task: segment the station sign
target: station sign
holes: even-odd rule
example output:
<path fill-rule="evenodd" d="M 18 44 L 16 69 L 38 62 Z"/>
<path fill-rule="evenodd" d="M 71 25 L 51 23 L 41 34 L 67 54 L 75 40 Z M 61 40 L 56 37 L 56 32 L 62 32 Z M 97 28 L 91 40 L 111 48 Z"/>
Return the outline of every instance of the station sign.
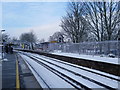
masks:
<path fill-rule="evenodd" d="M 49 43 L 57 43 L 57 41 L 52 41 Z"/>

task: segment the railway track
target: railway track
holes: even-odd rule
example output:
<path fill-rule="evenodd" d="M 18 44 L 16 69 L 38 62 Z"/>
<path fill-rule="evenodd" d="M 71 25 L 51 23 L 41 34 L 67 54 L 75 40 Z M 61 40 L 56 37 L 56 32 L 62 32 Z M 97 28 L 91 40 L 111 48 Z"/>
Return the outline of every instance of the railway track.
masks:
<path fill-rule="evenodd" d="M 51 89 L 49 86 L 45 81 L 39 74 L 35 68 L 34 70 L 34 67 L 27 61 L 25 61 L 28 66 L 30 69 L 30 71 L 31 69 L 33 73 L 34 71 L 34 75 L 37 74 L 37 75 L 43 82 L 46 86 L 47 89 L 48 87 L 48 90 L 52 90 Z"/>
<path fill-rule="evenodd" d="M 55 59 L 48 57 L 40 55 L 41 56 L 47 59 L 60 63 L 71 66 L 76 68 L 81 69 L 85 71 L 87 71 L 98 75 L 112 79 L 117 81 L 120 82 L 120 78 L 117 77 L 117 78 L 112 77 L 108 75 L 103 74 L 93 71 L 86 69 L 73 65 L 70 64 L 59 60 L 57 59 Z M 33 56 L 39 59 L 43 59 L 39 57 L 36 57 L 34 54 Z"/>
<path fill-rule="evenodd" d="M 65 67 L 61 66 L 61 64 L 68 65 L 70 67 L 79 68 L 77 67 L 76 67 L 70 64 L 56 60 L 50 58 L 39 56 L 39 57 L 34 54 L 23 53 L 22 51 L 22 55 L 23 54 L 30 58 L 44 67 L 56 75 L 61 78 L 65 81 L 71 85 L 75 88 L 78 89 L 82 88 L 83 89 L 90 89 L 88 90 L 93 89 L 90 85 L 93 85 L 94 87 L 105 88 L 110 90 L 114 90 L 115 88 L 111 86 L 106 84 L 94 79 L 89 77 L 89 76 L 84 75 L 77 72 L 69 69 Z M 95 72 L 81 68 L 78 69 L 82 69 L 80 70 L 91 73 L 95 75 L 96 73 L 100 78 L 100 76 L 103 77 L 108 78 L 105 80 L 110 80 L 111 78 L 114 82 L 118 81 L 119 82 L 120 80 L 112 77 L 97 73 L 98 72 Z M 37 72 L 37 70 L 36 70 L 32 67 L 28 61 L 27 62 L 29 65 L 39 76 L 41 78 L 39 74 Z M 82 82 L 84 82 L 91 84 L 89 85 L 84 85 L 86 84 Z M 43 82 L 45 81 L 42 78 Z M 50 60 L 45 60 L 48 59 Z M 49 89 L 49 86 L 48 87 Z"/>

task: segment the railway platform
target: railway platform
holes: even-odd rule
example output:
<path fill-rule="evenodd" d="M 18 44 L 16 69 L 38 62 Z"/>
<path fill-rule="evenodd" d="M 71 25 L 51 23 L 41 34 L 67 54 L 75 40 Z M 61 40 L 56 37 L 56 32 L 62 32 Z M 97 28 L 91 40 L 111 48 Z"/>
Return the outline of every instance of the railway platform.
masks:
<path fill-rule="evenodd" d="M 15 54 L 5 54 L 5 56 L 2 62 L 2 87 L 3 89 L 10 88 L 16 88 L 16 61 Z"/>
<path fill-rule="evenodd" d="M 37 82 L 37 81 L 34 77 L 31 72 L 26 65 L 22 60 L 20 57 L 18 57 L 16 53 L 12 53 L 14 54 L 5 54 L 5 56 L 2 62 L 2 89 L 4 90 L 5 88 L 5 90 L 10 88 L 10 89 L 25 88 L 40 88 L 40 86 Z"/>
<path fill-rule="evenodd" d="M 40 54 L 36 52 L 16 51 L 12 54 L 6 54 L 2 66 L 3 64 L 3 79 L 2 77 L 3 90 L 7 88 L 14 88 L 14 89 L 18 88 L 22 89 L 25 88 L 26 90 L 31 88 L 36 90 L 37 89 L 47 88 L 48 90 L 52 88 L 52 89 L 57 88 L 69 88 L 73 90 L 76 89 L 82 89 L 86 90 L 90 89 L 96 89 L 96 88 L 100 89 L 104 89 L 115 90 L 119 88 L 119 83 L 120 81 L 119 76 L 118 76 L 97 70 L 90 68 L 85 67 L 76 65 L 73 63 L 69 63 L 60 58 L 56 59 L 55 57 L 49 57 L 54 55 L 46 53 Z M 67 61 L 67 59 L 76 61 L 77 60 L 67 57 L 65 57 Z"/>

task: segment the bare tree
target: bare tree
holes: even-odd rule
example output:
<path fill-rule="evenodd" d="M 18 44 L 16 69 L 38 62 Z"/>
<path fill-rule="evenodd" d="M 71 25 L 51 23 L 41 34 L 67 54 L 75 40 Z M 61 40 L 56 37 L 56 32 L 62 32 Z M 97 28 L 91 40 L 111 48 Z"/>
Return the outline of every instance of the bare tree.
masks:
<path fill-rule="evenodd" d="M 22 42 L 26 43 L 31 44 L 31 48 L 33 49 L 33 45 L 37 40 L 37 38 L 33 31 L 30 32 L 21 34 L 20 39 Z"/>
<path fill-rule="evenodd" d="M 12 37 L 12 40 L 13 42 L 19 40 L 15 37 Z"/>
<path fill-rule="evenodd" d="M 86 18 L 82 15 L 84 15 L 84 10 L 83 12 L 84 7 L 82 3 L 80 2 L 70 2 L 68 7 L 69 7 L 67 14 L 67 16 L 64 16 L 62 20 L 61 26 L 63 30 L 64 30 L 74 43 L 78 43 L 84 41 L 82 40 L 86 38 L 84 36 L 88 34 L 86 33 L 88 29 L 88 25 L 89 26 L 85 19 Z"/>
<path fill-rule="evenodd" d="M 91 26 L 91 32 L 96 36 L 96 40 L 99 41 L 109 40 L 113 40 L 116 39 L 117 35 L 118 37 L 118 28 L 117 30 L 118 25 L 120 22 L 120 16 L 117 5 L 118 5 L 118 2 L 113 2 L 112 0 L 109 2 L 104 2 L 106 1 L 100 2 L 88 2 L 84 3 L 86 10 L 85 9 L 86 13 L 86 17 L 87 16 L 86 20 L 88 21 Z"/>
<path fill-rule="evenodd" d="M 113 0 L 111 0 L 108 2 L 106 2 L 103 0 L 103 2 L 86 2 L 84 3 L 86 14 L 85 16 L 87 17 L 86 20 L 90 25 L 91 29 L 90 30 L 93 35 L 96 36 L 96 41 L 114 40 L 117 40 L 117 38 L 119 34 L 118 31 L 119 33 L 118 25 L 120 22 L 120 14 L 118 8 L 118 2 L 113 2 Z M 100 43 L 99 48 L 100 46 L 100 52 L 102 52 L 101 49 L 102 51 L 102 46 Z M 108 53 L 110 50 L 110 46 L 108 43 Z"/>
<path fill-rule="evenodd" d="M 45 42 L 45 39 L 43 38 L 39 41 L 41 43 Z"/>
<path fill-rule="evenodd" d="M 22 41 L 30 42 L 31 43 L 35 43 L 37 40 L 36 36 L 32 31 L 30 32 L 21 34 L 20 39 Z"/>
<path fill-rule="evenodd" d="M 3 43 L 4 42 L 9 42 L 11 40 L 10 36 L 6 33 L 5 32 L 2 36 Z"/>
<path fill-rule="evenodd" d="M 64 42 L 64 33 L 62 32 L 58 32 L 60 31 L 56 32 L 51 36 L 50 35 L 49 41 L 55 41 L 60 42 Z"/>

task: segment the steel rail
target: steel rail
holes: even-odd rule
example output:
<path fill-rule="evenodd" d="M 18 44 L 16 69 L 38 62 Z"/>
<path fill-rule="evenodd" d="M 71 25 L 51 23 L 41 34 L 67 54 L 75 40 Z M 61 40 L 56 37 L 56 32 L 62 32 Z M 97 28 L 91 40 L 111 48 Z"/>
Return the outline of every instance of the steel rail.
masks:
<path fill-rule="evenodd" d="M 46 60 L 39 57 L 38 57 L 31 55 L 34 57 L 42 60 L 48 63 L 60 68 L 72 73 L 83 78 L 88 80 L 99 85 L 111 90 L 117 90 L 109 86 L 103 84 L 99 82 L 89 78 L 80 74 L 73 71 L 60 66 L 50 62 Z M 30 55 L 30 57 L 31 57 L 31 56 Z"/>
<path fill-rule="evenodd" d="M 73 67 L 87 71 L 93 73 L 106 77 L 120 82 L 120 79 L 119 78 L 117 79 L 110 76 L 105 75 L 94 71 L 89 70 L 79 67 L 72 65 L 68 63 L 62 61 L 54 60 L 54 58 L 52 58 L 44 56 L 46 58 L 60 63 L 68 65 Z M 35 57 L 37 58 L 36 55 Z M 42 54 L 42 56 L 43 56 L 43 55 Z"/>
<path fill-rule="evenodd" d="M 58 61 L 57 59 L 49 57 L 47 57 L 43 55 L 40 55 L 46 57 L 44 58 L 49 58 L 51 60 L 64 64 L 74 67 L 80 69 L 90 72 L 96 74 L 109 78 L 117 81 L 120 82 L 120 79 L 119 78 L 115 78 L 110 76 L 108 76 L 104 74 L 93 71 L 85 69 L 84 68 L 73 65 L 70 64 L 62 61 Z M 34 54 L 37 54 L 35 53 L 31 52 Z M 23 52 L 23 51 L 22 50 L 22 52 Z M 24 51 L 24 53 L 25 53 L 25 52 Z M 29 51 L 29 53 L 30 53 L 30 52 Z M 39 55 L 39 54 L 38 53 L 38 55 Z"/>
<path fill-rule="evenodd" d="M 66 81 L 70 84 L 77 89 L 80 89 L 81 89 L 81 88 L 78 88 L 81 87 L 82 87 L 82 89 L 82 90 L 84 89 L 88 90 L 92 90 L 92 89 L 86 86 L 75 80 L 68 76 L 53 68 L 47 65 L 42 62 L 41 62 L 34 58 L 28 55 L 24 54 L 25 55 L 34 60 L 38 63 L 43 66 L 47 69 L 49 70 L 61 78 Z M 80 86 L 78 87 L 78 84 Z M 67 78 L 67 79 L 66 80 L 66 78 Z M 71 82 L 72 82 L 72 83 L 71 84 Z"/>
<path fill-rule="evenodd" d="M 24 58 L 22 58 L 26 63 L 27 64 L 34 70 L 32 71 L 36 71 L 35 72 L 44 83 L 48 88 L 50 90 L 51 90 L 51 89 L 47 83 L 45 81 L 39 74 L 33 67 L 27 60 L 24 60 Z"/>

